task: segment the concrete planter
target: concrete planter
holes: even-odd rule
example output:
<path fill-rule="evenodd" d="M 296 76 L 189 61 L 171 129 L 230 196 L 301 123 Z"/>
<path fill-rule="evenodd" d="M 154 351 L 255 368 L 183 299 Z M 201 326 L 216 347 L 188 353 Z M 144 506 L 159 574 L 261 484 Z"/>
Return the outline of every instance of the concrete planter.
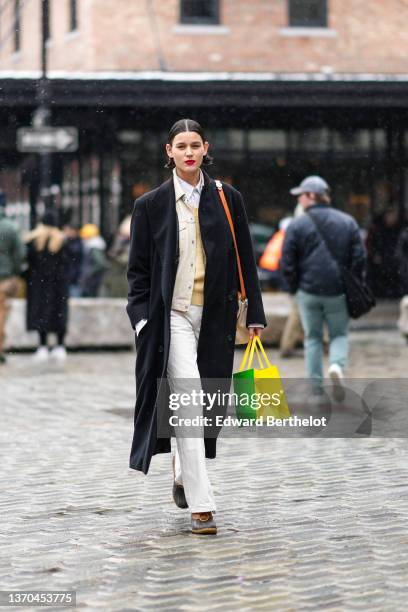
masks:
<path fill-rule="evenodd" d="M 66 341 L 67 346 L 73 348 L 84 348 L 113 347 L 128 348 L 134 346 L 134 333 L 131 328 L 126 312 L 126 300 L 113 298 L 74 298 L 70 299 L 69 326 Z M 16 349 L 27 349 L 36 347 L 38 343 L 38 335 L 34 332 L 27 332 L 25 328 L 25 300 L 21 299 L 11 300 L 11 310 L 6 327 L 6 347 Z"/>
<path fill-rule="evenodd" d="M 131 328 L 126 312 L 126 300 L 121 298 L 70 298 L 70 305 L 68 335 L 66 341 L 67 346 L 71 348 L 94 348 L 103 347 L 134 348 L 134 333 Z M 286 293 L 265 293 L 263 297 L 266 316 L 268 323 L 263 335 L 263 341 L 267 344 L 278 345 L 291 305 L 289 297 Z M 25 299 L 19 299 L 11 300 L 11 310 L 6 329 L 6 349 L 28 349 L 35 348 L 38 343 L 38 335 L 34 332 L 27 332 L 25 328 Z"/>
<path fill-rule="evenodd" d="M 404 296 L 400 303 L 400 310 L 398 322 L 398 328 L 408 341 L 408 296 Z"/>

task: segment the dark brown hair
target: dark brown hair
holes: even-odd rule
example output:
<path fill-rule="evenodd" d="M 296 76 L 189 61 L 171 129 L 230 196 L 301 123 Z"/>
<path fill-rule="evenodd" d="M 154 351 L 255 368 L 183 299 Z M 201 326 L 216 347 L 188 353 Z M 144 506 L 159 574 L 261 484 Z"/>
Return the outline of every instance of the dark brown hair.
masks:
<path fill-rule="evenodd" d="M 317 203 L 331 204 L 331 198 L 329 190 L 322 194 L 315 194 Z"/>
<path fill-rule="evenodd" d="M 313 198 L 316 204 L 320 204 L 322 203 L 327 204 L 331 204 L 331 200 L 330 191 L 328 190 L 321 194 L 320 194 L 313 192 L 305 192 L 310 194 L 309 195 L 309 196 L 313 196 Z"/>
<path fill-rule="evenodd" d="M 188 132 L 196 132 L 201 138 L 204 144 L 206 140 L 203 129 L 199 123 L 193 120 L 188 118 L 183 118 L 174 123 L 169 132 L 167 140 L 167 144 L 171 145 L 174 139 L 179 133 Z M 213 159 L 210 155 L 206 154 L 203 158 L 203 165 L 209 165 L 213 163 Z M 168 156 L 165 166 L 167 168 L 174 168 L 175 166 L 174 160 Z"/>

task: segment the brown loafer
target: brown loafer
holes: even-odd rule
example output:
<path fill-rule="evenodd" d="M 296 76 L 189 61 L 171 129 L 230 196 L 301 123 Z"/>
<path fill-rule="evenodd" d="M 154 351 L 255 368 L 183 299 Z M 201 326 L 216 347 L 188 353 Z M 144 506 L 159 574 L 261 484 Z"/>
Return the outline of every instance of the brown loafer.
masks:
<path fill-rule="evenodd" d="M 199 513 L 192 513 L 191 518 L 191 529 L 192 533 L 196 534 L 205 535 L 213 535 L 217 534 L 217 529 L 216 524 L 213 517 L 212 512 L 201 512 Z"/>
<path fill-rule="evenodd" d="M 184 509 L 188 508 L 188 504 L 186 500 L 185 493 L 183 485 L 176 482 L 175 477 L 175 457 L 173 457 L 173 480 L 174 478 L 173 484 L 173 488 L 172 493 L 174 502 L 179 508 Z"/>

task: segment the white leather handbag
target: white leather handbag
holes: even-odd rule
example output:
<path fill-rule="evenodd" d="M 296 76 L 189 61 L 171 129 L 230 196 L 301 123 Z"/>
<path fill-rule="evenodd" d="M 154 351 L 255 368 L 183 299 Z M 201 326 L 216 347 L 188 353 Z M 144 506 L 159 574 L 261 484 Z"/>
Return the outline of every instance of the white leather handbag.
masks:
<path fill-rule="evenodd" d="M 249 341 L 249 331 L 247 327 L 247 316 L 248 304 L 242 270 L 235 234 L 233 222 L 225 196 L 221 181 L 217 180 L 215 182 L 217 187 L 220 199 L 223 205 L 228 222 L 230 226 L 236 254 L 239 278 L 240 286 L 240 291 L 238 291 L 238 305 L 237 322 L 235 343 L 236 345 L 247 344 Z"/>

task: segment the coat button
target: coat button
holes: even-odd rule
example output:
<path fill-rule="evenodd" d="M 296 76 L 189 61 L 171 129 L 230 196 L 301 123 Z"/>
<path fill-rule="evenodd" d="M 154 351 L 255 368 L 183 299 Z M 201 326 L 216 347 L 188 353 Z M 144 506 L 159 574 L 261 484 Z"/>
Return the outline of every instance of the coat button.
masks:
<path fill-rule="evenodd" d="M 162 345 L 159 345 L 158 349 L 158 353 L 159 351 L 160 353 L 164 351 L 162 350 L 164 350 Z"/>
<path fill-rule="evenodd" d="M 233 301 L 233 297 L 230 293 L 228 296 L 228 299 L 230 302 Z"/>
<path fill-rule="evenodd" d="M 233 339 L 231 334 L 229 334 L 228 333 L 227 338 L 228 341 L 232 341 L 232 339 Z"/>

